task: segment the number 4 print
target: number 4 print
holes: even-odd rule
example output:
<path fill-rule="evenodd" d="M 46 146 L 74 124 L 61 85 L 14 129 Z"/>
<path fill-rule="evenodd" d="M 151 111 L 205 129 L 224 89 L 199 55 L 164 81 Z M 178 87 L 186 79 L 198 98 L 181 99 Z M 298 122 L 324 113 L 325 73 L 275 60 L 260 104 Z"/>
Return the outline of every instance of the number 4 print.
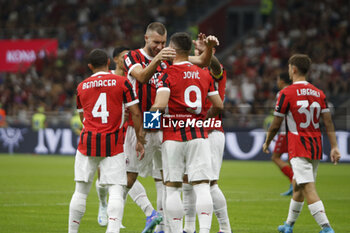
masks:
<path fill-rule="evenodd" d="M 107 98 L 106 93 L 101 93 L 98 98 L 93 108 L 92 113 L 93 117 L 98 118 L 96 117 L 101 117 L 102 124 L 104 124 L 108 123 L 108 119 L 109 113 L 107 110 Z M 101 110 L 99 111 L 98 111 L 100 108 L 101 106 Z"/>

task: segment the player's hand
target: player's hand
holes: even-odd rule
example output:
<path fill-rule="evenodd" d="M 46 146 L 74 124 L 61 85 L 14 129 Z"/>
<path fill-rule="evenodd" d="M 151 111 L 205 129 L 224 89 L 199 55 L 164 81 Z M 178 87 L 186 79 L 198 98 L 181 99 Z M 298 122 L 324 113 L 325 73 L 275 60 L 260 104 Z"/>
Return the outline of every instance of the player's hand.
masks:
<path fill-rule="evenodd" d="M 157 61 L 159 61 L 166 60 L 171 61 L 175 58 L 176 54 L 176 53 L 175 49 L 168 47 L 163 48 L 156 56 L 155 59 L 157 59 Z"/>
<path fill-rule="evenodd" d="M 199 33 L 198 36 L 197 40 L 194 40 L 192 41 L 195 47 L 195 49 L 197 49 L 198 50 L 200 54 L 205 50 L 206 46 L 205 41 L 206 37 L 205 34 L 201 33 Z"/>
<path fill-rule="evenodd" d="M 141 129 L 138 136 L 137 137 L 137 141 L 143 145 L 147 144 L 146 143 L 146 138 L 145 140 L 146 133 L 142 128 Z"/>
<path fill-rule="evenodd" d="M 219 41 L 218 41 L 217 37 L 216 37 L 212 35 L 209 36 L 204 39 L 205 43 L 208 48 L 212 48 L 219 45 Z"/>
<path fill-rule="evenodd" d="M 136 153 L 139 160 L 142 160 L 144 158 L 144 154 L 145 150 L 144 152 L 144 147 L 142 143 L 138 142 L 137 141 L 136 148 Z"/>
<path fill-rule="evenodd" d="M 337 164 L 341 156 L 339 151 L 338 147 L 334 147 L 336 148 L 332 148 L 331 151 L 330 157 L 331 155 L 331 160 L 334 164 L 335 165 Z"/>
<path fill-rule="evenodd" d="M 263 145 L 263 152 L 269 154 L 267 153 L 271 153 L 270 152 L 268 148 L 269 146 L 270 145 L 265 142 Z"/>

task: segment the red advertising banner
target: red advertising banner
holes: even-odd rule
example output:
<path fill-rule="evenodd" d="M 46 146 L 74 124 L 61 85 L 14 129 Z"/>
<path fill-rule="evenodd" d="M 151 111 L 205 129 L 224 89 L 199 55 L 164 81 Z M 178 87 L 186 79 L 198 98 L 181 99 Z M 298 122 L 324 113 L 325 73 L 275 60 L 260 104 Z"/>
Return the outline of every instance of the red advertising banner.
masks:
<path fill-rule="evenodd" d="M 32 39 L 30 40 L 0 40 L 0 72 L 23 72 L 27 70 L 34 61 L 38 58 L 42 58 L 46 56 L 57 56 L 58 41 L 55 39 Z"/>

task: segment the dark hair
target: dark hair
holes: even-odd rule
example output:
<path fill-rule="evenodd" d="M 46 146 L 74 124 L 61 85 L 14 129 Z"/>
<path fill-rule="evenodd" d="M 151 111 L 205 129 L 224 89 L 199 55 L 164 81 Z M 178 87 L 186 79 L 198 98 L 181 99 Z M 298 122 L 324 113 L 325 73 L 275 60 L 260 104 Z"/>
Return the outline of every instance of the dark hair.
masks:
<path fill-rule="evenodd" d="M 108 57 L 107 53 L 103 50 L 99 49 L 95 49 L 91 51 L 88 56 L 88 63 L 92 65 L 95 69 L 96 68 L 102 67 L 108 64 Z"/>
<path fill-rule="evenodd" d="M 130 50 L 130 48 L 123 46 L 118 46 L 120 47 L 116 47 L 113 51 L 113 55 L 112 53 L 114 59 L 116 57 L 119 56 L 120 53 L 126 50 Z"/>
<path fill-rule="evenodd" d="M 162 23 L 158 22 L 152 22 L 154 23 L 150 23 L 147 27 L 146 33 L 150 31 L 154 31 L 158 33 L 160 35 L 165 35 L 167 31 L 165 27 Z"/>
<path fill-rule="evenodd" d="M 305 54 L 296 54 L 290 57 L 288 62 L 289 64 L 294 66 L 297 67 L 298 71 L 301 75 L 306 75 L 308 72 L 310 68 L 311 64 L 311 60 L 309 56 Z"/>
<path fill-rule="evenodd" d="M 180 52 L 184 53 L 184 52 L 188 54 L 190 53 L 192 46 L 192 40 L 189 34 L 185 32 L 179 32 L 174 34 L 173 34 L 170 39 L 170 42 L 174 44 L 175 45 L 175 49 L 178 54 Z"/>
<path fill-rule="evenodd" d="M 291 80 L 290 80 L 288 72 L 283 72 L 279 74 L 279 75 L 280 81 L 281 79 L 284 83 L 288 84 L 291 84 Z"/>

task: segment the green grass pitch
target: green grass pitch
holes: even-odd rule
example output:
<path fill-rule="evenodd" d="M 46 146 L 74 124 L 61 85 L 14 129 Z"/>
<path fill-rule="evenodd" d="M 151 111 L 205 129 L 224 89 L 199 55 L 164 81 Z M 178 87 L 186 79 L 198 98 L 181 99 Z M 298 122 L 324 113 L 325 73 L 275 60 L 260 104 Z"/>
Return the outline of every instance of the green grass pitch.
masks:
<path fill-rule="evenodd" d="M 1 154 L 0 162 L 0 233 L 32 233 L 67 232 L 69 202 L 74 190 L 73 172 L 74 162 L 74 156 L 52 156 L 12 155 Z M 288 181 L 272 162 L 224 161 L 221 173 L 221 180 L 219 184 L 227 199 L 228 209 L 233 232 L 246 233 L 270 233 L 277 232 L 277 226 L 285 220 L 287 215 L 290 197 L 283 197 L 278 194 L 288 189 Z M 340 164 L 336 166 L 330 164 L 322 163 L 319 168 L 317 183 L 318 192 L 326 207 L 326 212 L 335 232 L 342 233 L 350 232 L 350 164 Z M 80 227 L 80 232 L 89 233 L 105 232 L 105 228 L 99 226 L 96 221 L 98 208 L 98 202 L 94 184 L 87 201 L 87 208 Z M 140 233 L 144 227 L 145 217 L 140 209 L 128 198 L 124 215 L 123 224 L 127 227 L 120 232 L 130 232 Z M 317 233 L 320 229 L 310 214 L 306 203 L 294 229 L 294 233 Z M 146 188 L 147 194 L 155 207 L 156 198 L 155 186 L 151 178 L 139 179 Z M 212 232 L 218 232 L 217 220 L 213 216 Z"/>

